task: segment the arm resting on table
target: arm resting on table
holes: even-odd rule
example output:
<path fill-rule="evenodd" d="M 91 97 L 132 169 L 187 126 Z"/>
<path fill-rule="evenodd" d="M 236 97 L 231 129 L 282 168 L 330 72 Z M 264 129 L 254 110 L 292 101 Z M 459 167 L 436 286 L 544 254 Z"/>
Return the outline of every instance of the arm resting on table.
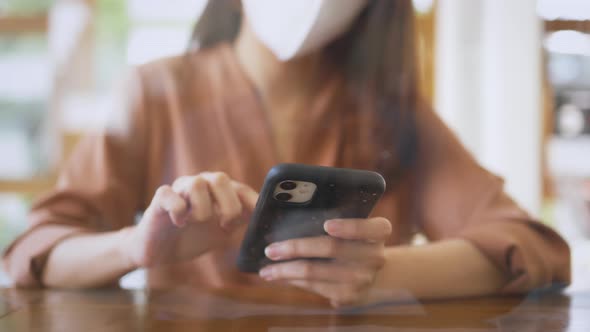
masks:
<path fill-rule="evenodd" d="M 88 288 L 105 286 L 115 284 L 119 278 L 135 269 L 132 263 L 124 252 L 123 246 L 129 227 L 118 231 L 90 234 L 82 234 L 70 237 L 57 244 L 50 253 L 42 276 L 43 284 L 48 287 L 65 288 Z"/>
<path fill-rule="evenodd" d="M 388 248 L 386 254 L 386 263 L 376 278 L 373 297 L 375 301 L 405 300 L 405 296 L 409 295 L 421 299 L 432 299 L 487 295 L 497 293 L 508 281 L 506 276 L 470 242 L 460 239 L 451 239 L 420 246 L 402 246 Z"/>

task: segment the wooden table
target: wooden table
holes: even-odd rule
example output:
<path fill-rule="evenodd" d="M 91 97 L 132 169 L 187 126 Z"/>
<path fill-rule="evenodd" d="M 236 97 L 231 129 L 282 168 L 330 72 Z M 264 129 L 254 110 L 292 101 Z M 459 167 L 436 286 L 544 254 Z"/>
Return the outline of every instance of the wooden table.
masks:
<path fill-rule="evenodd" d="M 590 331 L 590 292 L 581 291 L 569 295 L 557 293 L 532 294 L 526 297 L 497 297 L 382 305 L 355 311 L 338 312 L 322 305 L 299 305 L 289 301 L 281 294 L 274 294 L 283 302 L 272 304 L 255 296 L 249 296 L 245 299 L 235 292 L 207 292 L 189 289 L 138 291 L 117 290 L 67 291 L 0 289 L 0 331 L 77 331 L 241 331 L 304 332 L 315 331 L 359 331 L 378 332 L 385 331 L 440 332 L 455 331 L 468 332 L 508 331 L 523 332 Z M 254 290 L 251 295 L 261 293 Z"/>

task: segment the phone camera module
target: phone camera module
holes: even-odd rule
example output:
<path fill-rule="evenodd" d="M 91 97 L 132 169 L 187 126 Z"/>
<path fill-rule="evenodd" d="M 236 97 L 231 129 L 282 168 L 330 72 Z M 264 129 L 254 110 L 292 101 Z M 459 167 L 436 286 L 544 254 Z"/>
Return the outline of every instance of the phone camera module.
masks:
<path fill-rule="evenodd" d="M 284 190 L 293 190 L 297 187 L 297 183 L 292 181 L 285 181 L 280 184 L 280 188 Z"/>
<path fill-rule="evenodd" d="M 275 199 L 282 202 L 286 202 L 290 201 L 293 197 L 291 194 L 284 192 L 282 192 L 275 195 Z"/>

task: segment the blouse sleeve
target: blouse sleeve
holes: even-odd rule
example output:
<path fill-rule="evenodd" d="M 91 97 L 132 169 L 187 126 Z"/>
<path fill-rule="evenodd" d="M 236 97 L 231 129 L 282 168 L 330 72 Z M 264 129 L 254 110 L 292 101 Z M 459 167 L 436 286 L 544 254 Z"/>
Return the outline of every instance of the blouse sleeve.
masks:
<path fill-rule="evenodd" d="M 504 192 L 503 181 L 481 167 L 465 149 L 438 116 L 432 110 L 420 110 L 417 117 L 419 155 L 417 159 L 417 207 L 418 225 L 430 240 L 439 240 L 453 238 L 462 238 L 471 242 L 494 264 L 509 277 L 509 281 L 503 288 L 503 293 L 518 293 L 533 289 L 570 284 L 570 255 L 569 248 L 565 241 L 550 228 L 532 218 L 524 211 Z"/>
<path fill-rule="evenodd" d="M 52 248 L 67 237 L 85 232 L 100 232 L 119 229 L 132 224 L 142 201 L 143 152 L 145 122 L 143 114 L 143 96 L 138 72 L 134 71 L 127 79 L 123 90 L 119 91 L 125 98 L 115 98 L 117 102 L 104 129 L 88 135 L 78 144 L 67 163 L 62 169 L 55 188 L 35 202 L 30 212 L 28 229 L 13 242 L 3 254 L 2 260 L 8 273 L 18 287 L 42 287 L 41 277 L 44 266 Z"/>

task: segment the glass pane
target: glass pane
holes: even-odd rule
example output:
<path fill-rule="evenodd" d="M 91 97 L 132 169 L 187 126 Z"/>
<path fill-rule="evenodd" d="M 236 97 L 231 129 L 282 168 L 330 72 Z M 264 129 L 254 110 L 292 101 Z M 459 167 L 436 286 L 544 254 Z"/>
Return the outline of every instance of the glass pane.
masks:
<path fill-rule="evenodd" d="M 44 142 L 47 137 L 47 127 L 45 123 L 49 109 L 49 98 L 52 87 L 52 68 L 49 62 L 48 52 L 45 38 L 37 35 L 0 35 L 0 71 L 4 79 L 0 80 L 0 150 L 9 152 L 10 158 L 6 158 L 0 165 L 0 178 L 8 179 L 32 177 L 46 171 L 49 161 L 48 151 L 44 151 Z"/>
<path fill-rule="evenodd" d="M 551 34 L 541 48 L 540 3 L 582 3 L 577 0 L 516 1 L 474 0 L 55 0 L 0 1 L 0 27 L 16 26 L 13 15 L 30 15 L 38 33 L 0 32 L 0 251 L 22 234 L 25 238 L 8 255 L 12 277 L 31 288 L 44 276 L 45 289 L 3 289 L 8 280 L 0 264 L 0 331 L 39 326 L 48 331 L 178 329 L 303 331 L 344 330 L 535 330 L 546 325 L 560 331 L 576 326 L 579 305 L 561 290 L 570 280 L 568 243 L 587 243 L 585 252 L 572 244 L 574 272 L 587 277 L 590 221 L 590 105 L 588 34 L 572 31 Z M 544 218 L 540 218 L 541 174 L 556 182 L 555 195 L 548 194 Z M 542 163 L 545 141 L 549 141 L 549 168 Z M 541 109 L 541 84 L 546 91 L 546 109 Z M 45 268 L 38 257 L 50 257 Z M 131 68 L 134 80 L 124 80 Z"/>

